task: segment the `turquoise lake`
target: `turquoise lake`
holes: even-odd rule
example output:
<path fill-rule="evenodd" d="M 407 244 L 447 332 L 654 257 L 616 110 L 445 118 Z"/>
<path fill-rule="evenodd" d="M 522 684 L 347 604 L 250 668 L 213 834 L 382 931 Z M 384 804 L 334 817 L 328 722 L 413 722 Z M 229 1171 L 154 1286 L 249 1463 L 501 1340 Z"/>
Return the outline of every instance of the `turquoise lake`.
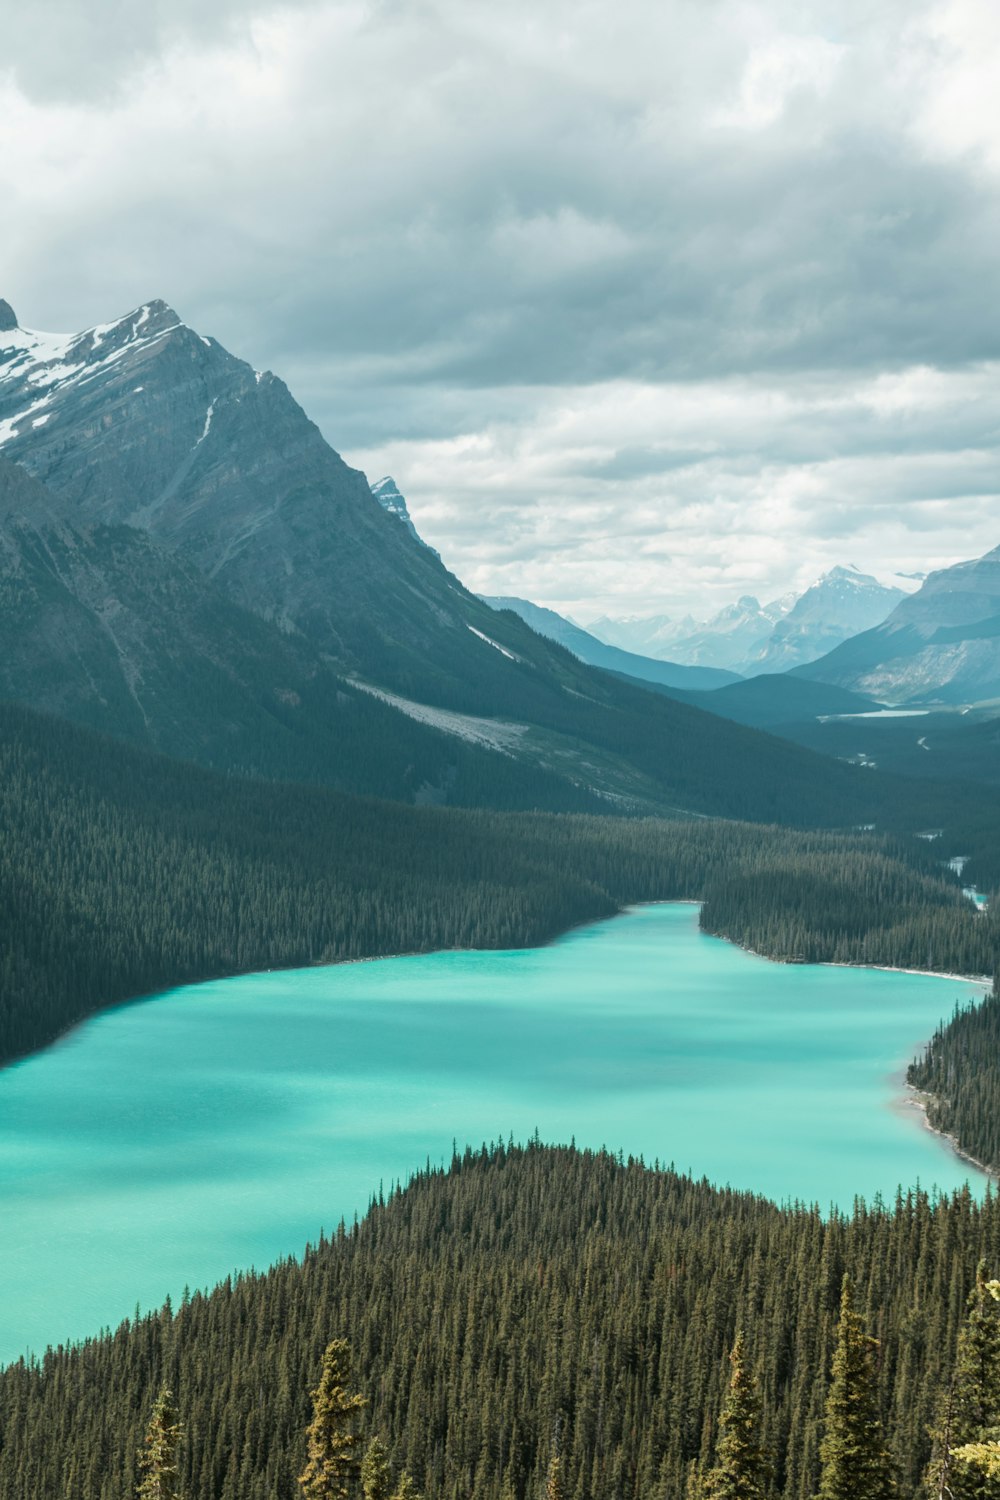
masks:
<path fill-rule="evenodd" d="M 366 1208 L 371 1193 L 466 1144 L 510 1136 L 608 1147 L 772 1196 L 850 1207 L 855 1194 L 892 1196 L 898 1184 L 952 1189 L 976 1174 L 923 1126 L 918 1111 L 901 1104 L 900 1070 L 942 1017 L 981 990 L 962 981 L 865 970 L 775 965 L 698 932 L 695 905 L 646 906 L 571 933 L 548 948 L 498 953 L 455 952 L 245 977 L 197 985 L 103 1013 L 47 1051 L 0 1073 L 0 1361 L 89 1333 L 184 1290 L 213 1283 L 235 1268 L 264 1267 Z"/>

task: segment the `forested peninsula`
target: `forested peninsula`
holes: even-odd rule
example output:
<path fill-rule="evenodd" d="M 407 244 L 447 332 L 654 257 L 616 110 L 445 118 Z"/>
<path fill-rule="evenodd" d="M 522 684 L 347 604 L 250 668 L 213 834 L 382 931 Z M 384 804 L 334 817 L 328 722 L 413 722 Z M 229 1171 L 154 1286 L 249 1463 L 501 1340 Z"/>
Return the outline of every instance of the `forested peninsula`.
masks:
<path fill-rule="evenodd" d="M 575 924 L 610 915 L 630 902 L 678 899 L 701 900 L 703 929 L 780 960 L 881 964 L 975 974 L 992 973 L 997 949 L 997 916 L 977 914 L 928 845 L 891 834 L 814 832 L 713 820 L 674 821 L 411 807 L 312 788 L 222 777 L 9 705 L 0 708 L 0 1061 L 26 1054 L 103 1006 L 196 980 L 264 969 L 460 947 L 503 948 L 543 943 Z"/>
<path fill-rule="evenodd" d="M 937 1030 L 922 1055 L 911 1063 L 906 1077 L 911 1086 L 928 1096 L 926 1105 L 928 1124 L 953 1139 L 963 1152 L 995 1174 L 1000 1168 L 1000 996 L 995 985 L 992 994 L 979 1003 L 958 1011 Z"/>
<path fill-rule="evenodd" d="M 567 1499 L 672 1500 L 714 1493 L 699 1486 L 713 1462 L 737 1333 L 759 1398 L 759 1437 L 771 1476 L 760 1493 L 772 1500 L 811 1500 L 817 1491 L 843 1277 L 849 1275 L 856 1307 L 878 1346 L 873 1368 L 877 1430 L 866 1420 L 866 1440 L 885 1447 L 903 1500 L 937 1479 L 945 1452 L 1000 1421 L 1000 1306 L 985 1292 L 984 1279 L 1000 1262 L 1000 1202 L 990 1195 L 979 1205 L 968 1192 L 933 1200 L 918 1190 L 827 1218 L 807 1206 L 784 1207 L 599 1152 L 500 1144 L 455 1156 L 448 1170 L 430 1168 L 374 1204 L 363 1221 L 263 1274 L 246 1273 L 86 1343 L 0 1372 L 0 1497 L 4 1500 L 132 1500 L 144 1428 L 159 1388 L 170 1386 L 183 1428 L 177 1492 L 189 1500 L 300 1500 L 312 1390 L 329 1339 L 349 1339 L 368 1432 L 381 1435 L 396 1473 L 406 1469 L 428 1500 L 523 1500 L 544 1495 L 554 1453 Z M 980 1499 L 995 1492 L 959 1478 L 951 1466 L 952 1494 Z M 882 1485 L 836 1493 L 889 1495 Z"/>

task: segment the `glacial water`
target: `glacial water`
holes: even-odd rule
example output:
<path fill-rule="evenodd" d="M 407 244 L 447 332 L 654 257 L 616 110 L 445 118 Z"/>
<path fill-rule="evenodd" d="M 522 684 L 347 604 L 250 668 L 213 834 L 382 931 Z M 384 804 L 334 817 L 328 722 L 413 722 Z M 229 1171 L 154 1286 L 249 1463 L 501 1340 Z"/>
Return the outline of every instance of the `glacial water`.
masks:
<path fill-rule="evenodd" d="M 106 1012 L 49 1050 L 0 1074 L 0 1361 L 98 1328 L 251 1264 L 262 1268 L 365 1210 L 371 1195 L 425 1163 L 449 1160 L 453 1146 L 510 1136 L 610 1147 L 775 1197 L 851 1206 L 855 1194 L 892 1196 L 898 1184 L 954 1188 L 975 1174 L 924 1128 L 917 1110 L 901 1105 L 900 1069 L 941 1018 L 977 991 L 965 983 L 905 974 L 771 964 L 699 933 L 694 905 L 647 906 L 575 932 L 544 949 L 496 953 L 450 953 L 253 976 L 198 985 Z"/>

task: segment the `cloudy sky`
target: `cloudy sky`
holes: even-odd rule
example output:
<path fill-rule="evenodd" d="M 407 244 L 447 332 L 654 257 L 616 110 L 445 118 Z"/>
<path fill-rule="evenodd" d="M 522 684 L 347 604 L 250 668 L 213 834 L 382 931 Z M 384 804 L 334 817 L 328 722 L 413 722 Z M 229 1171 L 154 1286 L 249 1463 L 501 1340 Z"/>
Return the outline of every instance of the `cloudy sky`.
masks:
<path fill-rule="evenodd" d="M 423 534 L 472 588 L 533 598 L 574 614 L 708 611 L 747 591 L 768 599 L 842 561 L 880 572 L 926 570 L 1000 545 L 1000 10 L 992 0 L 496 0 L 40 0 L 8 2 L 0 63 L 0 288 L 28 327 L 79 329 L 162 295 L 194 326 L 285 379 L 335 447 L 373 478 L 393 473 Z"/>

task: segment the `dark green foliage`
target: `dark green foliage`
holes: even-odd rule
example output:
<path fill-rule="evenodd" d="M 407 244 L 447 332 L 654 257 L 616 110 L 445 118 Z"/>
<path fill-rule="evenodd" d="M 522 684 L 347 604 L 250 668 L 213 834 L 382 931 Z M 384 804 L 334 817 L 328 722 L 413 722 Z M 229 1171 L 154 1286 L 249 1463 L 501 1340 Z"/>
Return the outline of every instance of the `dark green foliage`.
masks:
<path fill-rule="evenodd" d="M 702 918 L 703 928 L 759 953 L 795 962 L 837 962 L 915 968 L 976 975 L 992 973 L 1000 945 L 1000 912 L 977 913 L 954 885 L 944 885 L 937 870 L 893 844 L 870 844 L 859 859 L 847 845 L 815 840 L 810 845 L 788 843 L 784 856 L 745 859 L 739 856 L 711 881 Z"/>
<path fill-rule="evenodd" d="M 141 1477 L 137 1492 L 138 1500 L 179 1500 L 178 1477 L 178 1448 L 183 1429 L 177 1421 L 172 1393 L 164 1386 L 157 1397 L 143 1446 L 139 1453 L 138 1466 Z"/>
<path fill-rule="evenodd" d="M 773 1457 L 775 1500 L 811 1500 L 819 1483 L 819 1443 L 845 1270 L 880 1344 L 876 1400 L 907 1500 L 914 1495 L 930 1455 L 929 1426 L 950 1365 L 979 1259 L 1000 1260 L 1000 1207 L 993 1197 L 978 1206 L 967 1192 L 937 1201 L 917 1192 L 826 1220 L 810 1208 L 789 1208 L 617 1159 L 565 1149 L 498 1147 L 457 1157 L 448 1173 L 431 1169 L 372 1209 L 359 1226 L 262 1275 L 248 1273 L 73 1351 L 52 1351 L 37 1366 L 13 1365 L 0 1375 L 0 1500 L 66 1500 L 65 1474 L 76 1473 L 74 1500 L 133 1500 L 134 1485 L 125 1474 L 163 1380 L 180 1393 L 187 1436 L 181 1456 L 185 1500 L 299 1500 L 310 1397 L 331 1327 L 349 1334 L 359 1386 L 369 1400 L 369 1432 L 378 1432 L 429 1500 L 537 1500 L 544 1495 L 556 1433 L 566 1496 L 670 1500 L 683 1495 L 693 1464 L 709 1469 L 730 1372 L 726 1356 L 740 1327 L 761 1397 L 760 1441 Z"/>
<path fill-rule="evenodd" d="M 975 914 L 923 845 L 861 834 L 810 833 L 710 821 L 678 822 L 411 808 L 308 788 L 220 778 L 8 706 L 0 714 L 0 1059 L 29 1051 L 102 1006 L 185 982 L 252 970 L 457 947 L 503 948 L 543 942 L 576 923 L 610 915 L 625 903 L 657 899 L 705 899 L 704 928 L 774 956 L 838 959 L 977 971 L 994 967 L 994 923 Z"/>
<path fill-rule="evenodd" d="M 811 833 L 710 821 L 677 822 L 414 808 L 310 788 L 228 779 L 116 743 L 51 719 L 6 706 L 0 718 L 0 1059 L 36 1048 L 100 1007 L 177 984 L 251 970 L 456 947 L 503 948 L 543 942 L 576 923 L 610 915 L 625 903 L 657 899 L 705 899 L 705 929 L 775 956 L 992 971 L 996 953 L 995 921 L 977 916 L 922 843 L 862 834 Z"/>
<path fill-rule="evenodd" d="M 312 1419 L 307 1429 L 308 1462 L 298 1481 L 306 1500 L 352 1500 L 362 1471 L 361 1440 L 359 1429 L 360 1413 L 366 1404 L 365 1397 L 350 1391 L 351 1375 L 351 1348 L 345 1339 L 330 1341 L 324 1352 L 319 1384 L 312 1393 Z"/>
<path fill-rule="evenodd" d="M 720 1418 L 715 1467 L 709 1476 L 704 1492 L 707 1500 L 765 1500 L 768 1486 L 769 1466 L 759 1440 L 761 1409 L 755 1381 L 746 1369 L 744 1339 L 740 1332 L 730 1355 L 732 1371 Z"/>
<path fill-rule="evenodd" d="M 936 1031 L 921 1058 L 915 1059 L 908 1069 L 908 1083 L 928 1095 L 927 1110 L 929 1123 L 936 1129 L 955 1138 L 966 1153 L 994 1170 L 1000 1163 L 1000 997 L 995 990 L 981 1003 L 956 1011 L 951 1020 Z"/>
<path fill-rule="evenodd" d="M 566 1500 L 566 1494 L 562 1468 L 562 1460 L 556 1453 L 550 1460 L 546 1479 L 545 1500 Z"/>
<path fill-rule="evenodd" d="M 389 1500 L 392 1493 L 392 1477 L 388 1451 L 380 1438 L 376 1434 L 368 1444 L 362 1462 L 360 1472 L 361 1487 L 365 1500 Z"/>
<path fill-rule="evenodd" d="M 866 1334 L 863 1318 L 854 1310 L 851 1279 L 845 1272 L 831 1382 L 824 1411 L 824 1435 L 820 1446 L 821 1476 L 818 1500 L 888 1500 L 894 1492 L 890 1458 L 884 1444 L 879 1410 L 875 1363 L 879 1341 Z"/>
<path fill-rule="evenodd" d="M 980 1263 L 970 1297 L 968 1316 L 960 1334 L 953 1374 L 947 1392 L 943 1395 L 934 1428 L 934 1450 L 927 1478 L 927 1490 L 931 1496 L 945 1495 L 950 1500 L 1000 1500 L 1000 1478 L 990 1478 L 986 1472 L 955 1457 L 955 1448 L 993 1438 L 1000 1427 L 1000 1305 L 996 1297 L 996 1285 L 988 1282 L 985 1262 Z"/>

